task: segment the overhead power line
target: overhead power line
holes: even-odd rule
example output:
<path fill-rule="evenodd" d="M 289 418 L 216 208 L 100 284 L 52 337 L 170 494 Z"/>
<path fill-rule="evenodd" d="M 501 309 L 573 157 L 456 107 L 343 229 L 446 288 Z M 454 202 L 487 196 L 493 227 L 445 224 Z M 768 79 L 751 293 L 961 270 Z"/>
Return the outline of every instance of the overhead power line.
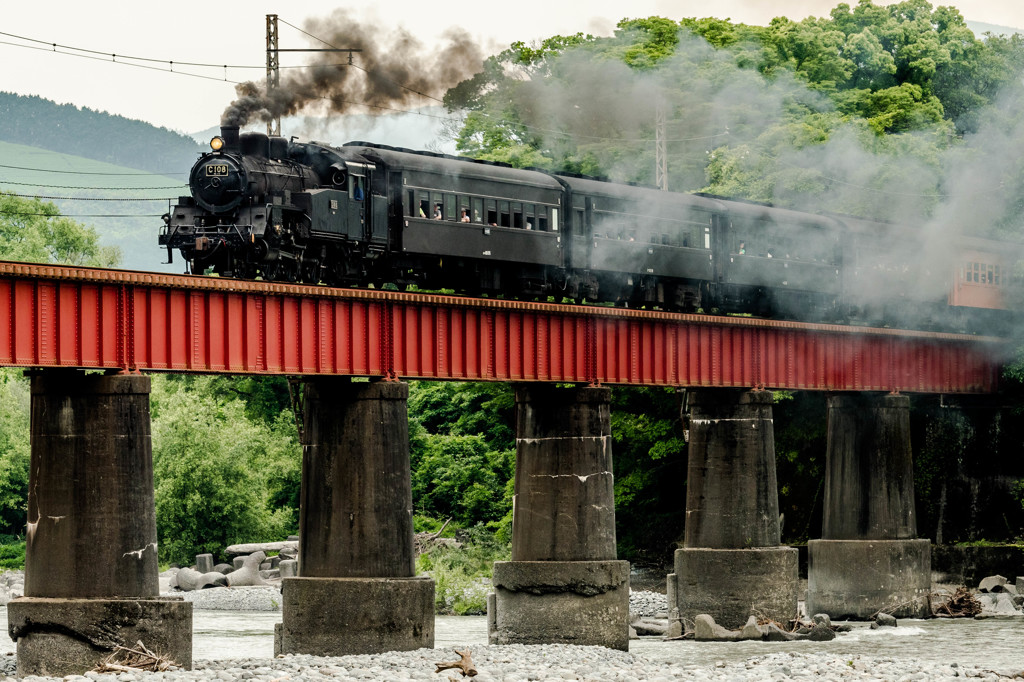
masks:
<path fill-rule="evenodd" d="M 22 198 L 54 200 L 81 201 L 100 201 L 123 202 L 162 201 L 173 201 L 179 197 L 163 197 L 141 198 L 123 198 L 75 197 L 53 196 L 43 196 L 31 194 L 21 194 L 4 192 L 3 195 Z"/>
<path fill-rule="evenodd" d="M 155 190 L 186 189 L 189 185 L 183 185 L 152 187 L 118 187 L 96 186 L 76 186 L 54 185 L 9 181 L 0 179 L 0 187 L 10 185 L 36 187 L 51 189 L 85 189 L 111 191 L 132 191 Z"/>
<path fill-rule="evenodd" d="M 34 217 L 63 218 L 160 218 L 162 214 L 66 214 L 62 213 L 58 214 L 12 211 L 0 209 L 0 215 Z"/>
<path fill-rule="evenodd" d="M 135 173 L 120 173 L 98 172 L 34 168 L 0 164 L 0 168 L 6 168 L 10 169 L 54 173 L 81 175 L 114 176 L 133 177 L 145 177 L 149 176 L 162 177 L 167 177 L 173 175 L 187 175 L 189 171 L 176 171 L 160 173 L 141 172 Z"/>
<path fill-rule="evenodd" d="M 132 56 L 65 45 L 4 32 L 0 32 L 0 36 L 5 36 L 33 43 L 29 45 L 0 40 L 1 44 L 102 61 L 112 61 L 118 64 L 161 71 L 191 77 L 221 81 L 234 85 L 242 83 L 227 77 L 227 69 L 254 69 L 265 70 L 266 66 L 235 65 L 166 60 Z M 655 138 L 623 138 L 588 135 L 548 129 L 519 122 L 515 124 L 529 130 L 571 139 L 640 144 L 656 144 Z M 460 118 L 368 103 L 321 96 L 320 100 L 398 113 L 412 114 L 449 122 L 458 123 Z M 185 71 L 175 70 L 175 66 L 186 66 L 192 68 L 211 68 L 224 69 L 224 77 L 217 77 Z M 709 140 L 729 135 L 726 131 L 712 135 L 664 140 L 669 143 Z M 417 95 L 440 103 L 442 100 L 399 83 L 389 80 L 393 84 Z M 279 21 L 326 45 L 330 43 L 299 28 L 284 20 Z M 332 66 L 351 66 L 367 73 L 371 72 L 363 67 L 345 62 L 336 64 Z M 484 112 L 477 113 L 491 119 L 498 118 Z M 307 65 L 300 65 L 286 68 L 305 69 Z M 166 68 L 154 66 L 156 64 L 167 65 Z"/>

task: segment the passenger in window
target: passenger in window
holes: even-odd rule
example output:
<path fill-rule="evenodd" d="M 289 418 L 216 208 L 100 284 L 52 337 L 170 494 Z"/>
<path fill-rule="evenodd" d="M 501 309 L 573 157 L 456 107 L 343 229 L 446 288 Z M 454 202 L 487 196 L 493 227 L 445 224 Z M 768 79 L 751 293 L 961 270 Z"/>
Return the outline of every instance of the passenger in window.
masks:
<path fill-rule="evenodd" d="M 469 215 L 467 209 L 461 209 L 461 215 L 460 222 L 467 223 L 472 222 Z"/>
<path fill-rule="evenodd" d="M 442 220 L 442 213 L 440 204 L 436 204 L 433 216 L 433 220 Z"/>
<path fill-rule="evenodd" d="M 528 220 L 527 220 L 525 225 L 525 229 L 527 230 L 531 230 L 533 229 L 532 222 Z"/>
<path fill-rule="evenodd" d="M 745 242 L 741 242 L 739 246 L 738 253 L 740 255 L 744 255 L 745 253 Z"/>
<path fill-rule="evenodd" d="M 424 218 L 426 218 L 426 214 L 422 205 L 419 208 L 419 217 Z"/>

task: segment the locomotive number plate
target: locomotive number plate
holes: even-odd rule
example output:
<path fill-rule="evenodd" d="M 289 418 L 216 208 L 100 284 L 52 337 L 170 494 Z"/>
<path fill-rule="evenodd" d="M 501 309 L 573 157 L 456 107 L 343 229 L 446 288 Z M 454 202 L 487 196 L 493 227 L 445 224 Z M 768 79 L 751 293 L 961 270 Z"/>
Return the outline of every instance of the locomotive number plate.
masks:
<path fill-rule="evenodd" d="M 209 176 L 224 177 L 228 176 L 228 164 L 208 164 L 206 167 L 206 175 Z"/>

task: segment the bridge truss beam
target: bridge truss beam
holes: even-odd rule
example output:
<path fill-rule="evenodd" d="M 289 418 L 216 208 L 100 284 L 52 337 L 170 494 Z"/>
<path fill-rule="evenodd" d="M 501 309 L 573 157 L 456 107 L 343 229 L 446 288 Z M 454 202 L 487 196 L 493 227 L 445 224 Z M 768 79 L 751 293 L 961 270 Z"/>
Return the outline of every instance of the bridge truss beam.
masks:
<path fill-rule="evenodd" d="M 504 381 L 841 391 L 879 391 L 966 394 L 995 392 L 1007 342 L 988 337 L 608 308 L 228 280 L 214 278 L 0 262 L 0 318 L 9 321 L 7 330 L 0 329 L 0 365 L 198 373 L 338 375 L 417 379 Z"/>

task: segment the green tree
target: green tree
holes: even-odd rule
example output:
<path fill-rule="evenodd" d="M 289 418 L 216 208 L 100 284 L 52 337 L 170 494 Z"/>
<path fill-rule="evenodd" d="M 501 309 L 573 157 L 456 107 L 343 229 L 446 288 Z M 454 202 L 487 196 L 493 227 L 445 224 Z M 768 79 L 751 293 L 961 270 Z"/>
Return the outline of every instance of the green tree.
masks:
<path fill-rule="evenodd" d="M 514 470 L 515 466 L 514 397 L 510 386 L 502 383 L 412 382 L 410 386 L 410 446 L 414 508 L 417 515 L 440 519 L 451 519 L 463 529 L 484 523 L 507 542 L 510 538 Z"/>
<path fill-rule="evenodd" d="M 29 397 L 28 382 L 17 369 L 1 369 L 0 374 L 0 535 L 20 536 L 24 533 L 26 520 L 30 449 L 29 438 Z"/>
<path fill-rule="evenodd" d="M 613 390 L 611 418 L 615 483 L 616 531 L 620 557 L 632 560 L 652 559 L 660 560 L 669 555 L 683 536 L 686 506 L 685 487 L 687 471 L 687 446 L 684 436 L 684 426 L 680 418 L 680 396 L 674 389 L 617 387 Z"/>
<path fill-rule="evenodd" d="M 153 395 L 153 448 L 157 522 L 161 560 L 188 565 L 197 553 L 221 554 L 225 547 L 234 543 L 278 540 L 296 531 L 294 507 L 280 506 L 282 482 L 299 477 L 299 450 L 290 413 L 283 412 L 273 424 L 247 419 L 242 401 L 217 399 L 207 379 L 193 382 L 187 388 L 179 382 L 155 380 Z"/>
<path fill-rule="evenodd" d="M 121 260 L 120 248 L 101 246 L 96 231 L 61 215 L 55 204 L 35 198 L 27 199 L 0 191 L 0 259 L 33 262 L 49 262 L 100 267 L 115 267 Z"/>

